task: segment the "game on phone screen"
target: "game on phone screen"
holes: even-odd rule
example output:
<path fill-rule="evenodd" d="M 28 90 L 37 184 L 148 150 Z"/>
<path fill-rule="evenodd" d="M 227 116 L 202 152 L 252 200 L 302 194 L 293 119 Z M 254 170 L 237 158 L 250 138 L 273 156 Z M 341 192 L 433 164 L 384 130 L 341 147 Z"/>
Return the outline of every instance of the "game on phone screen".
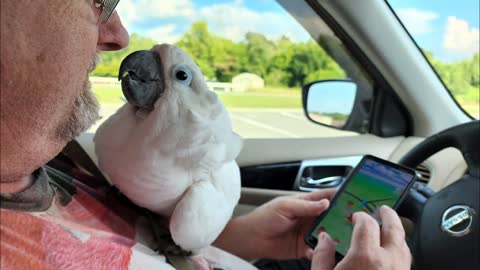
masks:
<path fill-rule="evenodd" d="M 353 230 L 352 216 L 354 212 L 363 211 L 371 215 L 379 221 L 378 212 L 379 208 L 383 205 L 394 207 L 408 188 L 415 176 L 414 172 L 402 170 L 367 158 L 363 160 L 360 168 L 352 175 L 350 180 L 332 203 L 327 213 L 312 231 L 310 237 L 317 239 L 318 234 L 322 231 L 327 232 L 336 243 L 336 251 L 344 256 L 350 245 L 350 241 Z"/>

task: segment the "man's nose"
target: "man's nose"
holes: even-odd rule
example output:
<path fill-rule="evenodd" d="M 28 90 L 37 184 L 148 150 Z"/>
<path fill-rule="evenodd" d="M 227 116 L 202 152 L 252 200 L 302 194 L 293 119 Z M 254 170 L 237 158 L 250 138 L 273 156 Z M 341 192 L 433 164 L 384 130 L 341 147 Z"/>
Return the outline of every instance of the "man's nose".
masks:
<path fill-rule="evenodd" d="M 97 51 L 108 51 L 119 50 L 124 48 L 128 46 L 129 40 L 129 36 L 127 31 L 122 24 L 117 12 L 114 12 L 111 16 L 106 24 L 99 24 L 99 33 L 97 47 Z"/>

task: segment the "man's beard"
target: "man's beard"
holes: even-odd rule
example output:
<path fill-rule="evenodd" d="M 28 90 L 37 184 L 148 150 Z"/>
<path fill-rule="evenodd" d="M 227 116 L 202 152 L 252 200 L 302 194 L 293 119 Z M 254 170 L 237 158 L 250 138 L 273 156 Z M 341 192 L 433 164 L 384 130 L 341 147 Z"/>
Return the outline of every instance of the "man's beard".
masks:
<path fill-rule="evenodd" d="M 91 84 L 87 76 L 86 85 L 74 102 L 72 109 L 67 117 L 57 128 L 54 135 L 59 139 L 69 141 L 77 137 L 91 126 L 100 118 L 99 113 L 100 106 L 95 96 L 91 90 Z M 101 59 L 100 53 L 96 53 L 91 61 L 88 69 L 88 73 L 94 70 Z"/>

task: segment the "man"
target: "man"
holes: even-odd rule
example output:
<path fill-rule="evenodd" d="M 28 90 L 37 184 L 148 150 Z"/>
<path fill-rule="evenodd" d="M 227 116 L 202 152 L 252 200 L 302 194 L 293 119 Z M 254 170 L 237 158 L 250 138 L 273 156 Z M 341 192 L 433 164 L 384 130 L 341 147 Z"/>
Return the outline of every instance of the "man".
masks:
<path fill-rule="evenodd" d="M 67 143 L 85 130 L 98 119 L 98 104 L 89 88 L 88 73 L 94 69 L 99 52 L 125 48 L 128 43 L 128 35 L 114 9 L 113 1 L 94 0 L 76 1 L 53 0 L 49 1 L 1 0 L 1 174 L 0 185 L 1 211 L 1 269 L 120 269 L 153 268 L 164 263 L 152 250 L 151 232 L 144 216 L 138 214 L 138 208 L 109 193 L 107 184 L 83 172 L 65 155 L 57 155 Z M 303 242 L 303 238 L 313 219 L 324 211 L 333 192 L 329 190 L 315 193 L 277 199 L 260 207 L 250 214 L 231 220 L 214 245 L 247 260 L 262 258 L 286 259 L 312 257 L 312 269 L 334 269 L 334 243 L 327 234 L 321 233 L 316 251 L 310 250 Z M 385 207 L 379 212 L 384 226 L 379 227 L 375 220 L 363 213 L 356 213 L 353 218 L 355 224 L 351 248 L 347 255 L 335 269 L 408 269 L 411 261 L 399 218 L 392 209 Z M 198 269 L 205 267 L 199 262 Z M 234 261 L 239 259 L 226 256 Z"/>

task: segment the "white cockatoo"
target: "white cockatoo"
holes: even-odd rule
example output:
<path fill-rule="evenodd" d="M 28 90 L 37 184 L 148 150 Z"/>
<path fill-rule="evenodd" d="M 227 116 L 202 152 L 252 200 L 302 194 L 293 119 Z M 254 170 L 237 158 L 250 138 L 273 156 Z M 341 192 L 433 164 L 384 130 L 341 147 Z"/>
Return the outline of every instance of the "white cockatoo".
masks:
<path fill-rule="evenodd" d="M 122 90 L 128 102 L 98 128 L 94 139 L 96 153 L 100 168 L 120 191 L 135 203 L 169 219 L 169 228 L 173 241 L 185 250 L 195 251 L 212 243 L 224 228 L 239 200 L 241 187 L 239 169 L 235 159 L 241 150 L 242 144 L 241 138 L 233 132 L 229 116 L 225 108 L 215 93 L 209 90 L 203 75 L 192 59 L 181 49 L 171 45 L 163 44 L 146 51 L 137 51 L 128 56 L 121 64 L 119 78 L 122 82 Z"/>

